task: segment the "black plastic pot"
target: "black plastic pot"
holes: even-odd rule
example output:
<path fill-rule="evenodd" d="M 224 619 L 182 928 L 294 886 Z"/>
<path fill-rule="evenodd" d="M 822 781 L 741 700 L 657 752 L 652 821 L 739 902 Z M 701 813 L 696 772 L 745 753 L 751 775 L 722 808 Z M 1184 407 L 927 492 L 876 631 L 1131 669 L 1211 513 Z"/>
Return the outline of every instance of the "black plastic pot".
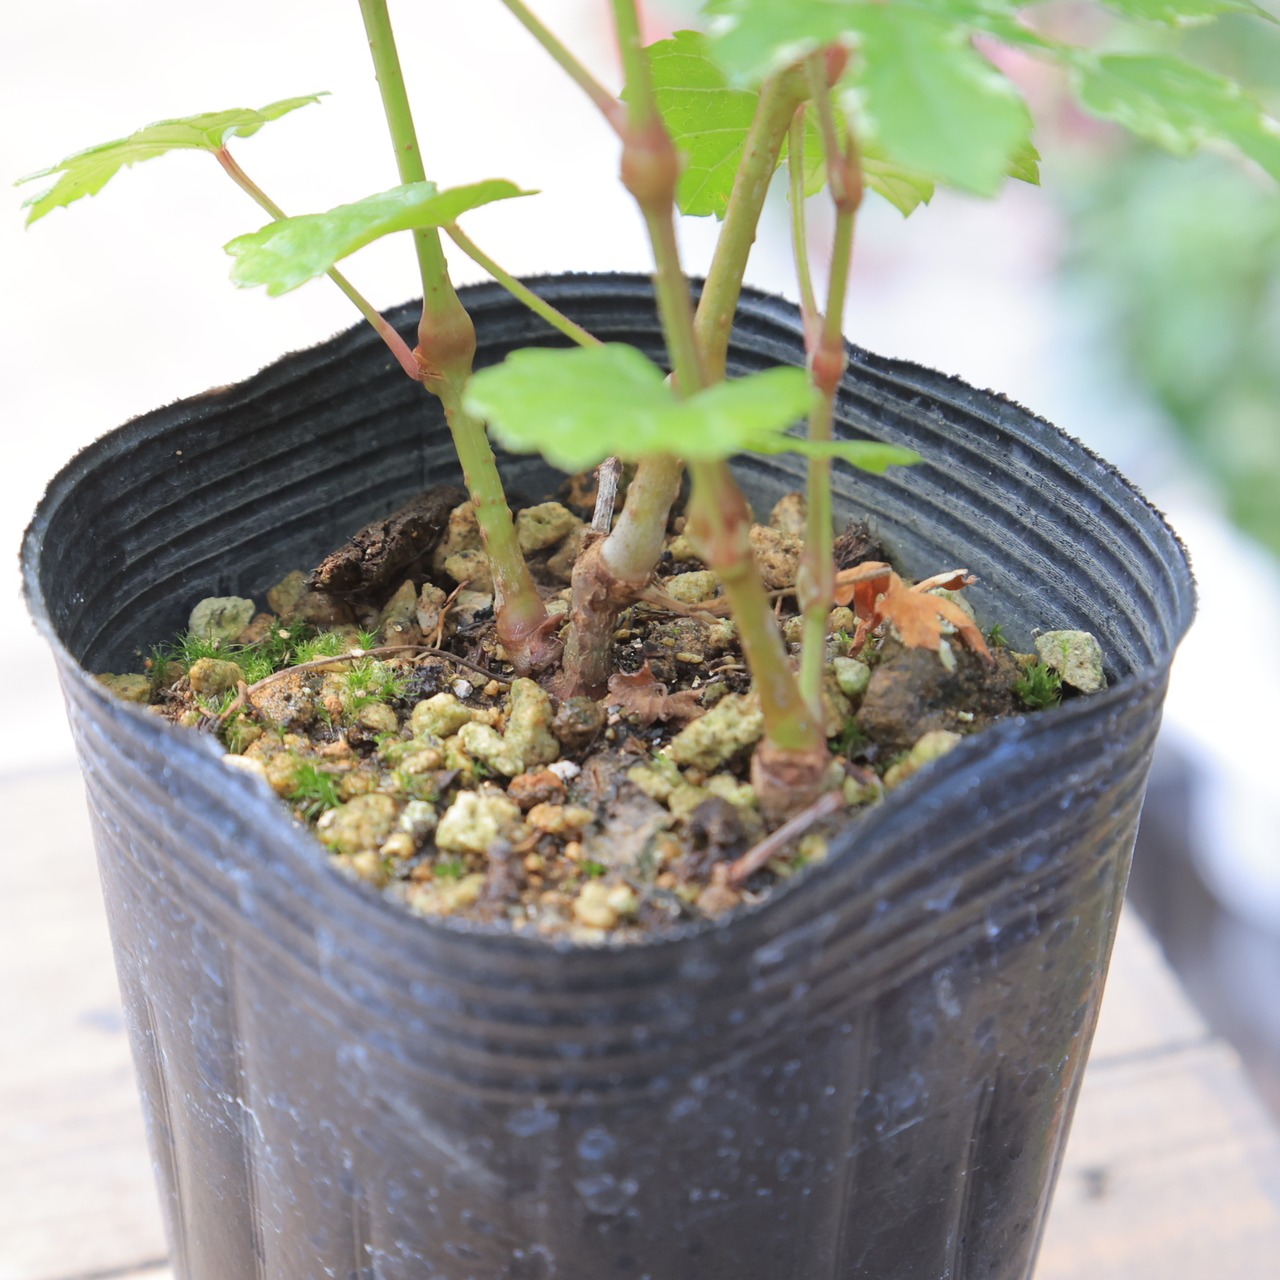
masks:
<path fill-rule="evenodd" d="M 840 504 L 869 514 L 908 572 L 963 564 L 980 576 L 976 606 L 1025 648 L 1033 628 L 1086 627 L 1102 640 L 1112 688 L 1052 713 L 1008 722 L 964 744 L 851 827 L 826 860 L 760 909 L 628 948 L 581 949 L 410 917 L 329 868 L 317 845 L 255 782 L 220 765 L 213 744 L 109 698 L 87 672 L 130 669 L 137 650 L 176 631 L 199 596 L 256 593 L 425 484 L 454 473 L 447 437 L 431 401 L 399 374 L 375 338 L 358 328 L 233 387 L 134 420 L 83 452 L 54 481 L 25 540 L 24 563 L 30 608 L 56 652 L 93 810 L 103 882 L 177 1275 L 185 1280 L 505 1278 L 1016 1280 L 1029 1276 L 1097 1012 L 1171 656 L 1192 615 L 1192 584 L 1182 549 L 1156 512 L 1104 462 L 1011 403 L 931 372 L 854 351 L 838 410 L 843 429 L 917 447 L 927 464 L 880 479 L 840 475 Z M 537 287 L 596 333 L 661 352 L 647 281 L 628 277 L 544 278 Z M 749 293 L 736 325 L 731 371 L 801 358 L 800 322 L 787 304 Z M 494 287 L 467 290 L 486 363 L 548 333 Z M 802 481 L 791 459 L 749 460 L 740 473 L 761 504 Z M 541 464 L 516 458 L 508 478 L 531 495 L 542 491 Z"/>

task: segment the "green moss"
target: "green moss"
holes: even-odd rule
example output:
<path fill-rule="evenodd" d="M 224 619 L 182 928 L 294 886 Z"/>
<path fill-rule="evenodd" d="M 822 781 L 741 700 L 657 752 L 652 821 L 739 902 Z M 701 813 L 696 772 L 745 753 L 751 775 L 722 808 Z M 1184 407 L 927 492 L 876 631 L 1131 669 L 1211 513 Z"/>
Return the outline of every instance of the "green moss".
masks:
<path fill-rule="evenodd" d="M 341 697 L 345 714 L 350 718 L 357 716 L 361 710 L 375 703 L 388 703 L 403 697 L 407 691 L 409 681 L 386 664 L 373 659 L 362 659 L 353 662 L 342 678 L 343 682 Z"/>
<path fill-rule="evenodd" d="M 1057 705 L 1061 699 L 1061 676 L 1057 671 L 1043 663 L 1035 663 L 1027 668 L 1023 675 L 1016 683 L 1014 687 L 1016 693 L 1026 707 L 1035 711 L 1043 710 Z"/>
<path fill-rule="evenodd" d="M 154 685 L 158 689 L 172 683 L 179 667 L 184 673 L 203 658 L 235 663 L 241 670 L 246 683 L 252 685 L 273 673 L 309 659 L 297 655 L 307 652 L 318 642 L 314 630 L 306 624 L 296 623 L 288 626 L 273 625 L 261 640 L 249 645 L 234 645 L 184 632 L 171 644 L 154 648 L 151 655 Z M 340 637 L 334 636 L 326 644 L 341 651 Z"/>
<path fill-rule="evenodd" d="M 830 741 L 831 750 L 837 755 L 849 758 L 868 741 L 867 737 L 861 726 L 855 718 L 850 717 L 845 723 L 839 735 Z"/>
<path fill-rule="evenodd" d="M 318 633 L 298 643 L 294 649 L 294 664 L 299 665 L 321 659 L 338 657 L 348 652 L 350 647 L 345 636 L 340 633 L 331 631 Z"/>
<path fill-rule="evenodd" d="M 339 795 L 337 782 L 333 775 L 304 760 L 297 767 L 294 786 L 286 797 L 305 819 L 313 822 L 326 810 L 336 808 L 342 803 Z"/>

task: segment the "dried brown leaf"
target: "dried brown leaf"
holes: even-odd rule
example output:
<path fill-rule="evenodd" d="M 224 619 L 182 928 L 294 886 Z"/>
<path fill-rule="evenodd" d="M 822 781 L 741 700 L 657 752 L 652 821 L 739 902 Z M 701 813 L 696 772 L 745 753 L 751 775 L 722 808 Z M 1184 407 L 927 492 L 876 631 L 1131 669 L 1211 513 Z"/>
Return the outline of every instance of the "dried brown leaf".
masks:
<path fill-rule="evenodd" d="M 963 642 L 980 655 L 990 658 L 989 651 L 981 632 L 967 612 L 952 600 L 932 593 L 935 588 L 957 590 L 975 581 L 966 570 L 958 569 L 936 574 L 910 588 L 888 564 L 869 562 L 853 569 L 841 571 L 836 576 L 835 603 L 852 606 L 859 623 L 855 643 L 860 643 L 870 631 L 885 622 L 892 623 L 906 646 L 939 650 L 945 622 L 951 624 Z"/>
<path fill-rule="evenodd" d="M 698 690 L 684 690 L 670 695 L 667 685 L 655 679 L 647 662 L 634 674 L 616 673 L 608 680 L 609 704 L 620 706 L 625 714 L 634 715 L 641 725 L 647 727 L 656 720 L 686 722 L 701 716 L 703 709 Z"/>

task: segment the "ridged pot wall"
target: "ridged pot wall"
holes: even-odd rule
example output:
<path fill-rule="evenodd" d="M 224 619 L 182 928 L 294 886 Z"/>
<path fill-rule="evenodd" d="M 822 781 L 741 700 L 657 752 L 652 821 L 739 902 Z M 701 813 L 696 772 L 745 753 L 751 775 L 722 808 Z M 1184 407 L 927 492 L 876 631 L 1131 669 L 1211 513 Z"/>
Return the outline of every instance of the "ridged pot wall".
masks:
<path fill-rule="evenodd" d="M 220 765 L 214 743 L 109 698 L 89 673 L 136 668 L 136 654 L 180 629 L 193 602 L 206 595 L 255 594 L 425 485 L 457 475 L 435 402 L 401 376 L 376 338 L 358 328 L 248 380 L 138 418 L 87 449 L 52 483 L 23 547 L 28 601 L 56 654 L 85 774 L 114 944 L 176 1271 L 180 1279 L 649 1280 L 1026 1280 L 1030 1273 L 1099 1003 L 1171 656 L 1192 615 L 1192 585 L 1183 552 L 1160 517 L 1110 466 L 1016 405 L 943 376 L 854 350 L 838 402 L 840 430 L 915 447 L 927 462 L 882 478 L 838 472 L 839 509 L 868 516 L 908 573 L 967 566 L 979 615 L 1026 648 L 1033 630 L 1076 626 L 1096 633 L 1108 660 L 1109 691 L 978 735 L 847 828 L 826 859 L 761 908 L 626 948 L 580 948 L 409 916 L 331 869 L 313 838 L 252 780 Z M 555 277 L 536 287 L 596 334 L 662 353 L 648 282 L 632 277 Z M 789 305 L 748 293 L 735 326 L 731 373 L 802 359 L 801 325 Z M 495 287 L 466 290 L 486 364 L 550 333 Z M 760 509 L 804 479 L 793 459 L 747 460 L 738 470 Z M 536 500 L 548 477 L 535 460 L 508 460 L 508 482 Z M 413 307 L 391 317 L 408 334 Z"/>

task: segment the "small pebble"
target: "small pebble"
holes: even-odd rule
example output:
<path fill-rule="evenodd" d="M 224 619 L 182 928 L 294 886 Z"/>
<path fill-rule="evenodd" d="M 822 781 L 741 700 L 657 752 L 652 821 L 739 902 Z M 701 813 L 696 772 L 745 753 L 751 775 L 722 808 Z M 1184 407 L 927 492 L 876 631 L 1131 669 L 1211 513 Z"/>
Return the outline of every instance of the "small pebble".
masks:
<path fill-rule="evenodd" d="M 523 810 L 529 810 L 535 806 L 547 803 L 557 803 L 563 800 L 565 793 L 564 783 L 558 775 L 550 769 L 543 769 L 538 771 L 523 773 L 513 778 L 507 789 L 508 794 Z"/>

